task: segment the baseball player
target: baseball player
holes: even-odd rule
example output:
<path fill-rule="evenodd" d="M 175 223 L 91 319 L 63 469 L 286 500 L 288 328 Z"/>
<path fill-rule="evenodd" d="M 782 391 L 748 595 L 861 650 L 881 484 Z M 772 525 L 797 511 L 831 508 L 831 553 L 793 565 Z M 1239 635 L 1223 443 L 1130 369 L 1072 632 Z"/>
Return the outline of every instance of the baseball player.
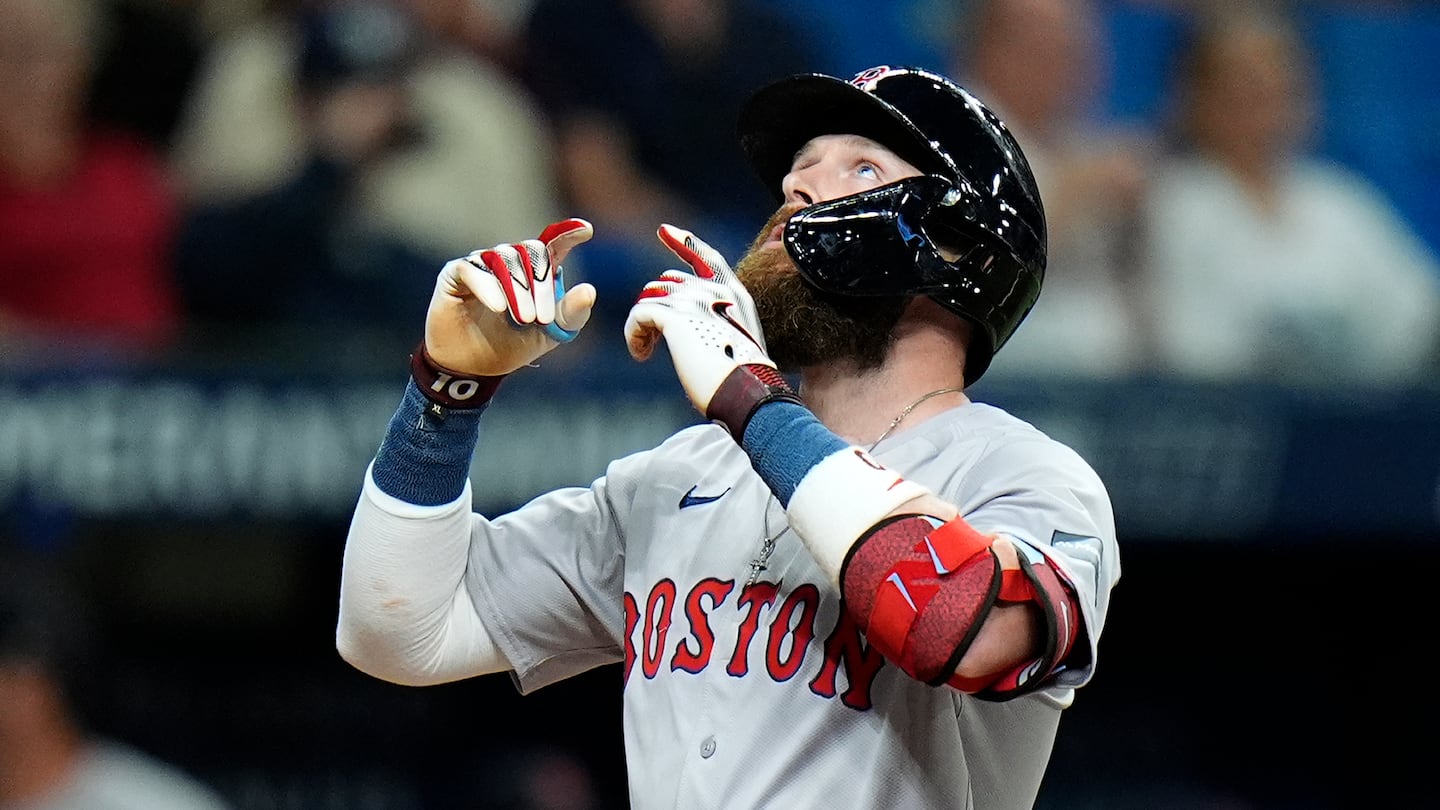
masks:
<path fill-rule="evenodd" d="M 790 77 L 757 91 L 740 115 L 740 144 L 781 206 L 735 269 L 694 234 L 663 224 L 658 235 L 680 261 L 643 289 L 624 327 L 630 353 L 646 361 L 663 341 L 686 394 L 708 423 L 684 429 L 656 448 L 617 460 L 589 487 L 555 490 L 506 515 L 472 513 L 468 474 L 485 406 L 505 376 L 576 336 L 596 298 L 589 284 L 565 289 L 560 262 L 591 233 L 582 220 L 558 222 L 535 239 L 479 251 L 443 267 L 407 389 L 364 483 L 345 551 L 337 645 L 345 660 L 380 679 L 420 686 L 508 670 L 523 694 L 605 663 L 624 667 L 624 724 L 631 802 L 635 808 L 1025 808 L 1035 801 L 1063 710 L 1094 671 L 1098 641 L 1119 567 L 1111 507 L 1101 481 L 1081 458 L 1030 425 L 964 394 L 1034 305 L 1046 264 L 1043 211 L 1027 161 L 1002 123 L 974 96 L 942 76 L 918 69 L 879 67 L 847 80 L 815 74 Z"/>

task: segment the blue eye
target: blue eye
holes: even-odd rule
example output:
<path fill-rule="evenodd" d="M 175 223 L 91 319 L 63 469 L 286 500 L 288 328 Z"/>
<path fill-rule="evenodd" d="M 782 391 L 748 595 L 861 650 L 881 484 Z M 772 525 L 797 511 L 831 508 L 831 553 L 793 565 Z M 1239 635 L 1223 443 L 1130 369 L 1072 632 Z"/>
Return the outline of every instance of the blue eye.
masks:
<path fill-rule="evenodd" d="M 867 163 L 860 163 L 856 170 L 857 174 L 869 178 L 878 178 L 878 170 L 873 164 Z"/>

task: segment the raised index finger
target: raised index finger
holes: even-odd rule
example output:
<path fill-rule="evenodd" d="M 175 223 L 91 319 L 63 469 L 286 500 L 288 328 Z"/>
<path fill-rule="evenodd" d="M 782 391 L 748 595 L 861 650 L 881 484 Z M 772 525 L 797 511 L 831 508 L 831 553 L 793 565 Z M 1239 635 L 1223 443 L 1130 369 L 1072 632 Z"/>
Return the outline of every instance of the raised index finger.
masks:
<path fill-rule="evenodd" d="M 660 226 L 657 233 L 662 243 L 691 268 L 695 275 L 703 279 L 723 281 L 729 268 L 728 264 L 716 250 L 687 230 L 665 224 Z"/>

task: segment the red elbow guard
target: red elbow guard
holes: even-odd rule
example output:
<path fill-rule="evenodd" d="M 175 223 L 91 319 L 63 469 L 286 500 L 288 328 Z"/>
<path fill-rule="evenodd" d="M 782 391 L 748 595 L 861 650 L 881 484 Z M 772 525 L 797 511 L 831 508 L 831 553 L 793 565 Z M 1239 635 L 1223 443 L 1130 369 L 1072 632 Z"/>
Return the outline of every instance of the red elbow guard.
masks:
<path fill-rule="evenodd" d="M 1020 569 L 1004 570 L 991 547 L 993 540 L 959 518 L 944 523 L 927 515 L 904 515 L 882 522 L 853 546 L 840 574 L 845 602 L 873 646 L 912 677 L 935 686 L 946 684 L 988 699 L 1003 700 L 1033 690 L 1056 672 L 1073 649 L 1082 627 L 1073 591 L 1042 554 L 1025 543 L 1012 541 L 1020 559 Z M 1035 602 L 1044 620 L 1041 656 L 1015 669 L 982 679 L 962 679 L 954 673 L 994 604 Z"/>
<path fill-rule="evenodd" d="M 978 532 L 959 518 L 946 523 L 925 515 L 904 515 L 880 523 L 853 546 L 841 572 L 842 591 L 847 604 L 872 645 L 912 677 L 935 686 L 947 683 L 1001 591 L 1001 564 L 990 549 L 991 538 Z"/>

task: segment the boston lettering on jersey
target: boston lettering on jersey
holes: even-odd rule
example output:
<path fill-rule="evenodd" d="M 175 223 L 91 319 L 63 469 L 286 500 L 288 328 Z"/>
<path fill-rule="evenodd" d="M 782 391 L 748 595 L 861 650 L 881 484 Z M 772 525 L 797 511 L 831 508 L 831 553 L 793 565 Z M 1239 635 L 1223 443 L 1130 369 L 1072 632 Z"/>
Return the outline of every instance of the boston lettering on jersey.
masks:
<path fill-rule="evenodd" d="M 664 669 L 678 677 L 699 673 L 712 666 L 723 666 L 731 677 L 768 677 L 778 683 L 793 680 L 812 651 L 821 657 L 818 673 L 807 683 L 811 692 L 823 698 L 836 698 L 839 667 L 844 666 L 848 686 L 839 696 L 843 704 L 859 711 L 872 708 L 871 687 L 885 660 L 880 653 L 867 645 L 843 604 L 835 625 L 819 644 L 816 623 L 821 596 L 814 584 L 802 584 L 781 598 L 779 585 L 761 580 L 741 589 L 731 604 L 736 581 L 707 578 L 692 586 L 681 605 L 677 585 L 668 578 L 654 584 L 642 608 L 634 593 L 625 592 L 624 680 L 627 685 L 638 658 L 642 677 L 654 680 Z M 709 618 L 721 610 L 740 611 L 740 624 L 733 644 L 717 649 L 717 639 Z M 676 610 L 682 611 L 691 631 L 671 644 L 670 631 Z M 750 672 L 750 649 L 757 644 L 764 644 L 765 674 Z"/>

